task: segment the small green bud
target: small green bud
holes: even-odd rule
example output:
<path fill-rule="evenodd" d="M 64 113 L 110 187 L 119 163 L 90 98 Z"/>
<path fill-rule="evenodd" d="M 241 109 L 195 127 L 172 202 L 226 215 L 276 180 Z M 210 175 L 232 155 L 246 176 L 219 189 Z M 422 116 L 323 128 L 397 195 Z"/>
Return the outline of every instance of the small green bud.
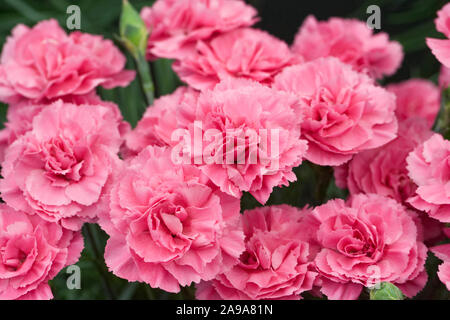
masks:
<path fill-rule="evenodd" d="M 145 56 L 145 53 L 147 45 L 148 35 L 148 31 L 144 23 L 139 14 L 127 0 L 123 0 L 122 13 L 121 13 L 119 29 L 120 33 L 120 40 L 123 44 L 130 52 L 136 58 L 138 55 Z"/>
<path fill-rule="evenodd" d="M 392 284 L 387 282 L 383 282 L 384 283 L 381 283 L 379 289 L 375 288 L 370 291 L 370 300 L 403 300 L 404 296 L 399 288 Z"/>

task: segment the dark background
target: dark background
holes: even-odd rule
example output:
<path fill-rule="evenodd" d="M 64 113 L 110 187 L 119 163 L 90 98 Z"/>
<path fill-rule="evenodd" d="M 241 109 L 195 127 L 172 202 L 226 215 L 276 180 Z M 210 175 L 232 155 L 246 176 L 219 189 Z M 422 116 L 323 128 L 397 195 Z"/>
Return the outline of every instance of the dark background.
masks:
<path fill-rule="evenodd" d="M 367 20 L 368 16 L 366 10 L 369 5 L 378 5 L 381 9 L 381 31 L 388 32 L 391 38 L 398 41 L 403 45 L 405 56 L 402 66 L 396 75 L 382 81 L 386 83 L 399 81 L 414 77 L 426 78 L 436 82 L 440 66 L 425 44 L 425 37 L 443 37 L 435 30 L 434 21 L 437 12 L 447 1 L 441 0 L 351 0 L 331 1 L 317 0 L 313 1 L 293 0 L 246 0 L 258 9 L 261 20 L 256 26 L 290 43 L 306 15 L 313 14 L 320 20 L 335 16 Z M 64 269 L 51 283 L 56 299 L 172 299 L 193 298 L 193 288 L 186 288 L 178 295 L 169 294 L 138 283 L 129 283 L 110 274 L 103 263 L 102 255 L 107 236 L 95 225 L 87 225 L 83 231 L 85 237 L 93 236 L 91 241 L 86 241 L 86 248 L 78 265 L 81 269 L 81 290 L 68 290 L 66 286 L 67 275 Z M 81 31 L 100 35 L 113 40 L 113 35 L 118 33 L 118 22 L 122 0 L 0 0 L 0 48 L 16 23 L 23 23 L 31 26 L 44 19 L 55 18 L 65 27 L 67 18 L 66 9 L 70 4 L 77 4 L 81 10 Z M 300 207 L 308 203 L 317 204 L 316 189 L 310 188 L 318 177 L 314 169 L 303 165 L 295 170 L 300 182 L 293 183 L 290 188 L 276 189 L 268 204 L 287 203 Z M 110 90 L 98 89 L 103 99 L 113 101 L 119 105 L 125 118 L 134 125 L 140 117 L 139 111 L 145 107 L 138 84 L 134 81 L 129 87 Z M 170 61 L 160 60 L 152 64 L 152 71 L 156 84 L 156 92 L 158 96 L 172 92 L 180 83 L 170 68 Z M 442 286 L 436 291 L 439 281 L 432 278 L 429 284 L 418 298 L 442 298 Z M 343 197 L 345 193 L 335 187 L 332 182 L 326 194 L 326 198 Z M 243 208 L 253 207 L 257 203 L 247 194 L 242 201 Z M 150 5 L 153 1 L 129 0 L 138 9 L 145 5 Z M 0 124 L 3 124 L 7 108 L 0 104 Z M 437 260 L 427 263 L 431 273 L 435 275 Z M 133 64 L 129 58 L 128 68 L 133 68 Z"/>

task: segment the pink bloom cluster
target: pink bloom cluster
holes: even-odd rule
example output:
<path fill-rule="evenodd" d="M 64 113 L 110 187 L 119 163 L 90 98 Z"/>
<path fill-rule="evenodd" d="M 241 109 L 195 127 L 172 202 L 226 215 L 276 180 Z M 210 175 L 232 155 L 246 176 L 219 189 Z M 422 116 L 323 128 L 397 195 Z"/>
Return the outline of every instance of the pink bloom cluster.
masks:
<path fill-rule="evenodd" d="M 1 174 L 0 189 L 2 200 L 6 202 L 0 209 L 1 240 L 0 299 L 49 299 L 53 297 L 48 283 L 63 267 L 76 263 L 84 246 L 80 231 L 83 222 L 95 222 L 101 211 L 108 210 L 105 194 L 112 174 L 121 163 L 118 153 L 125 135 L 130 129 L 130 125 L 124 121 L 117 105 L 103 101 L 96 95 L 95 88 L 100 85 L 106 88 L 128 85 L 134 77 L 135 71 L 124 70 L 125 58 L 111 41 L 98 36 L 76 32 L 67 35 L 54 19 L 38 23 L 33 29 L 20 25 L 15 28 L 4 46 L 0 62 L 0 101 L 9 103 L 5 127 L 0 134 L 0 146 Z"/>
<path fill-rule="evenodd" d="M 437 275 L 450 288 L 450 252 L 444 223 L 450 223 L 450 141 L 431 131 L 440 108 L 440 90 L 448 85 L 448 69 L 443 67 L 439 87 L 426 80 L 414 79 L 384 87 L 376 80 L 394 73 L 404 57 L 400 45 L 383 33 L 373 33 L 362 21 L 334 18 L 321 23 L 310 15 L 301 27 L 292 46 L 265 32 L 250 27 L 257 21 L 256 10 L 240 0 L 157 0 L 152 7 L 145 7 L 140 13 L 149 31 L 147 59 L 174 58 L 173 68 L 185 85 L 150 105 L 134 129 L 124 121 L 117 104 L 102 101 L 95 91 L 98 86 L 106 88 L 129 85 L 135 71 L 124 70 L 125 58 L 110 40 L 79 32 L 66 34 L 54 20 L 42 21 L 32 28 L 17 25 L 4 47 L 0 62 L 0 101 L 10 103 L 4 130 L 0 131 L 1 197 L 5 204 L 0 205 L 0 299 L 50 299 L 52 295 L 48 282 L 63 268 L 77 261 L 83 246 L 80 230 L 84 223 L 98 223 L 109 236 L 104 256 L 107 267 L 116 276 L 170 292 L 179 292 L 181 287 L 195 283 L 197 299 L 302 299 L 305 292 L 334 299 L 357 299 L 365 287 L 369 290 L 383 282 L 393 283 L 409 298 L 416 296 L 428 282 L 425 266 L 428 248 L 442 261 Z M 261 204 L 272 203 L 273 190 L 298 180 L 293 168 L 333 166 L 337 185 L 350 191 L 348 199 L 320 200 L 316 207 L 297 208 L 287 205 L 275 205 L 246 210 L 240 206 L 245 192 L 250 194 Z M 427 40 L 440 61 L 447 63 L 448 40 Z M 449 36 L 448 5 L 439 12 L 437 29 Z"/>

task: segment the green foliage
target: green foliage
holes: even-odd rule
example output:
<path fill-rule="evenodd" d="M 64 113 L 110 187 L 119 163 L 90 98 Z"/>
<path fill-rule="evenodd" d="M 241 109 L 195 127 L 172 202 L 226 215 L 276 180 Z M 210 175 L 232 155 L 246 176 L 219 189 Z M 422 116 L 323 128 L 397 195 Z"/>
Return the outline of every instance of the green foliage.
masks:
<path fill-rule="evenodd" d="M 372 289 L 370 292 L 370 300 L 403 300 L 404 298 L 403 294 L 399 288 L 392 284 L 387 282 L 384 282 L 380 284 L 380 288 L 378 289 Z"/>

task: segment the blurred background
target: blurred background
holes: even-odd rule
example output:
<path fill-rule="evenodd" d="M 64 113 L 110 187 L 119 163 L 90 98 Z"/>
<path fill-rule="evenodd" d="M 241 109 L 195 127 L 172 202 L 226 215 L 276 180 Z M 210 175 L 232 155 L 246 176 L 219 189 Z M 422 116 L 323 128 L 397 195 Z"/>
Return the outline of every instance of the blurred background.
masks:
<path fill-rule="evenodd" d="M 288 0 L 245 0 L 259 11 L 260 21 L 255 27 L 265 30 L 291 44 L 295 34 L 306 16 L 313 13 L 319 20 L 327 19 L 332 16 L 355 18 L 366 21 L 369 16 L 366 12 L 368 5 L 378 5 L 381 9 L 381 31 L 388 32 L 392 40 L 397 40 L 403 45 L 405 56 L 401 69 L 393 76 L 384 80 L 385 83 L 396 82 L 411 78 L 425 78 L 437 82 L 439 64 L 425 44 L 425 37 L 443 37 L 435 30 L 434 21 L 437 11 L 448 1 L 440 0 L 354 0 L 328 1 L 320 0 L 310 1 Z M 95 225 L 86 225 L 83 230 L 87 245 L 78 264 L 81 269 L 81 290 L 69 290 L 66 285 L 66 280 L 69 275 L 63 270 L 51 283 L 55 299 L 193 299 L 193 287 L 183 289 L 180 294 L 174 295 L 137 283 L 129 283 L 110 274 L 103 262 L 103 249 L 108 237 Z M 31 26 L 42 20 L 53 18 L 57 19 L 61 26 L 65 27 L 67 17 L 66 8 L 74 3 L 81 8 L 81 31 L 96 34 L 112 39 L 118 32 L 118 24 L 121 8 L 121 0 L 0 0 L 0 48 L 14 26 L 21 23 Z M 330 198 L 345 196 L 345 192 L 335 187 L 333 183 L 321 191 L 322 185 L 314 190 L 309 187 L 308 181 L 312 182 L 325 172 L 319 172 L 312 166 L 303 165 L 295 170 L 300 182 L 293 183 L 289 189 L 276 189 L 268 204 L 288 203 L 300 207 L 307 203 L 314 204 Z M 113 101 L 119 105 L 125 118 L 134 126 L 145 107 L 139 85 L 134 81 L 129 87 L 98 91 L 103 99 Z M 159 60 L 151 64 L 153 77 L 156 84 L 156 96 L 172 93 L 181 83 L 170 68 L 171 62 L 167 60 Z M 425 288 L 419 298 L 442 298 L 441 290 L 430 292 L 436 286 L 430 285 Z M 250 195 L 245 195 L 242 201 L 242 208 L 247 209 L 258 205 Z M 129 0 L 136 9 L 153 4 L 151 0 Z M 0 124 L 3 125 L 7 107 L 0 104 Z M 436 261 L 430 261 L 427 266 L 431 271 L 436 268 Z M 134 67 L 129 56 L 128 68 Z M 318 197 L 318 194 L 325 194 L 325 199 Z M 431 278 L 430 283 L 436 281 Z"/>

